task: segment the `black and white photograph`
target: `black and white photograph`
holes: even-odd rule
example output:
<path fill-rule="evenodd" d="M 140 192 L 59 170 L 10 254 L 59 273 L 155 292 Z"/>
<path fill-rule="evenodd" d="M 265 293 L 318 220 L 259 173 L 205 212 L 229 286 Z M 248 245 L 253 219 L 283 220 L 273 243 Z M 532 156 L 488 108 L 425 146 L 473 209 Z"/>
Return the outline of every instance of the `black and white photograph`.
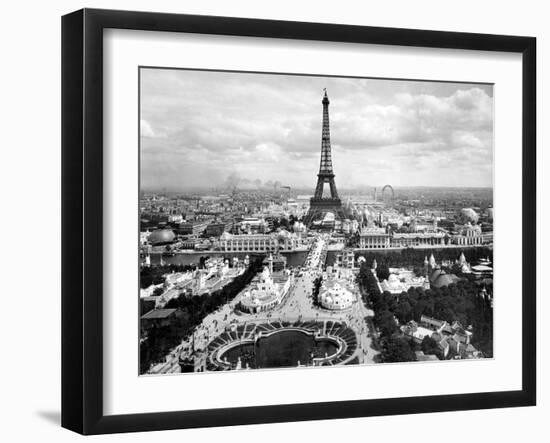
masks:
<path fill-rule="evenodd" d="M 462 360 L 493 359 L 493 354 L 494 84 L 484 83 L 301 75 L 297 74 L 185 69 L 140 66 L 139 71 L 139 345 L 139 375 L 154 375 L 201 372 L 263 370 L 400 363 L 415 364 L 455 364 Z"/>
<path fill-rule="evenodd" d="M 550 37 L 546 3 L 463 0 L 456 8 L 437 0 L 370 2 L 214 0 L 198 1 L 90 0 L 29 1 L 3 4 L 2 49 L 2 259 L 2 421 L 1 442 L 75 443 L 91 435 L 94 442 L 160 443 L 160 439 L 223 443 L 413 442 L 440 439 L 447 443 L 518 443 L 530 435 L 548 435 L 550 384 L 543 381 L 550 368 L 549 296 L 550 233 L 550 154 L 543 155 L 550 113 Z"/>

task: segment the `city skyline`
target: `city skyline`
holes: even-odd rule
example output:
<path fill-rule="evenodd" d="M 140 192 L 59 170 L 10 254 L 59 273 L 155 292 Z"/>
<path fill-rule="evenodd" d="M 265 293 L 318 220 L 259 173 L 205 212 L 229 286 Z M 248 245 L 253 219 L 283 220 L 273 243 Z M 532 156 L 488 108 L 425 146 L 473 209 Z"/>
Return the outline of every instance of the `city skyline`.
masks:
<path fill-rule="evenodd" d="M 220 188 L 259 189 L 270 188 L 276 183 L 302 189 L 313 189 L 318 168 L 321 139 L 321 92 L 326 86 L 331 102 L 331 133 L 334 168 L 339 188 L 345 190 L 378 186 L 389 183 L 396 187 L 451 187 L 491 188 L 493 176 L 493 121 L 492 86 L 481 84 L 461 84 L 413 81 L 324 77 L 142 68 L 140 90 L 141 190 L 163 190 L 181 192 L 188 190 Z"/>

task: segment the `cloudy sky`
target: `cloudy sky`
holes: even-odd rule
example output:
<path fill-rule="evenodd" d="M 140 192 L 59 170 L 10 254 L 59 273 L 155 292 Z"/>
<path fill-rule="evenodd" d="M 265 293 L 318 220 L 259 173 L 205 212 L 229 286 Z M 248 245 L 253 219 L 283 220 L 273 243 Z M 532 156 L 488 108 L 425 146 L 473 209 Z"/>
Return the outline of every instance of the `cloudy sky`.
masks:
<path fill-rule="evenodd" d="M 330 101 L 330 122 L 333 163 L 338 189 L 389 184 L 396 186 L 492 186 L 493 118 L 492 87 L 488 85 L 258 74 L 160 69 L 141 69 L 141 168 L 142 190 L 184 190 L 200 187 L 220 187 L 232 182 L 240 187 L 263 186 L 277 181 L 295 188 L 314 188 L 320 160 L 323 88 L 327 88 Z"/>

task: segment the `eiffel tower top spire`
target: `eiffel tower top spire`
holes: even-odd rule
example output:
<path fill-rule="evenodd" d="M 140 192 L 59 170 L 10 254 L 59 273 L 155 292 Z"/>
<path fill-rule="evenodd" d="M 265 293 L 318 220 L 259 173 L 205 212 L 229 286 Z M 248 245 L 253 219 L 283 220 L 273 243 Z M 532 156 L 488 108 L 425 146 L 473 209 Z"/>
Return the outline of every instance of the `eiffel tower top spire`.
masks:
<path fill-rule="evenodd" d="M 324 96 L 322 100 L 323 108 L 322 138 L 321 157 L 320 164 L 319 175 L 327 176 L 334 175 L 333 171 L 331 155 L 330 133 L 329 122 L 329 114 L 328 107 L 330 102 L 328 98 L 327 92 L 325 87 L 324 92 Z"/>

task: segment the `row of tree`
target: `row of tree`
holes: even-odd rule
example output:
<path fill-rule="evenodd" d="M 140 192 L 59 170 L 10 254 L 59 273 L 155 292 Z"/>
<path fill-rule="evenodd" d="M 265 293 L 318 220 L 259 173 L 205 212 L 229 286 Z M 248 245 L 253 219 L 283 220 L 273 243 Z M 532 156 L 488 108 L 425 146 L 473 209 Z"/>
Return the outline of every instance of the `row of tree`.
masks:
<path fill-rule="evenodd" d="M 363 299 L 367 306 L 374 311 L 373 324 L 377 332 L 377 343 L 380 350 L 380 358 L 382 362 L 392 362 L 415 361 L 416 357 L 412 343 L 408 340 L 398 335 L 399 329 L 387 298 L 380 290 L 377 278 L 368 265 L 364 262 L 360 269 L 358 280 L 360 286 Z"/>
<path fill-rule="evenodd" d="M 319 307 L 321 306 L 319 299 L 319 294 L 323 279 L 322 275 L 319 275 L 313 282 L 313 287 L 312 294 L 313 302 L 314 306 Z"/>

